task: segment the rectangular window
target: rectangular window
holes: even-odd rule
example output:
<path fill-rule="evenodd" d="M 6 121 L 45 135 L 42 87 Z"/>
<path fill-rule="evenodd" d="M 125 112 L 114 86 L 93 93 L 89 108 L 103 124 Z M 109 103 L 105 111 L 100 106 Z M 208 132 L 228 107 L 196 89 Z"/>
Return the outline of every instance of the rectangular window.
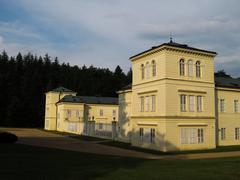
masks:
<path fill-rule="evenodd" d="M 144 129 L 142 127 L 141 129 L 140 127 L 139 132 L 140 141 L 143 142 L 144 133 Z"/>
<path fill-rule="evenodd" d="M 144 96 L 140 97 L 140 111 L 143 112 L 144 112 L 144 97 L 142 97 Z"/>
<path fill-rule="evenodd" d="M 225 140 L 226 138 L 226 128 L 221 128 L 220 130 L 221 136 L 221 140 Z"/>
<path fill-rule="evenodd" d="M 116 116 L 116 110 L 113 110 L 113 116 Z"/>
<path fill-rule="evenodd" d="M 100 109 L 100 116 L 103 116 L 103 109 Z"/>
<path fill-rule="evenodd" d="M 240 128 L 235 128 L 235 140 L 240 140 Z"/>
<path fill-rule="evenodd" d="M 181 128 L 180 131 L 180 140 L 181 144 L 200 144 L 204 143 L 204 129 L 202 128 Z"/>
<path fill-rule="evenodd" d="M 189 110 L 190 112 L 194 112 L 194 96 L 189 96 Z"/>
<path fill-rule="evenodd" d="M 155 112 L 156 110 L 156 95 L 153 95 L 151 96 L 152 100 L 152 112 Z"/>
<path fill-rule="evenodd" d="M 186 110 L 186 95 L 180 95 L 180 108 L 181 112 L 185 112 Z"/>
<path fill-rule="evenodd" d="M 80 118 L 80 114 L 79 110 L 76 110 L 76 117 L 79 118 Z"/>
<path fill-rule="evenodd" d="M 103 128 L 103 123 L 99 123 L 99 130 L 102 130 Z"/>
<path fill-rule="evenodd" d="M 239 112 L 239 108 L 237 107 L 239 107 L 238 102 L 238 100 L 234 100 L 234 112 L 237 113 Z"/>
<path fill-rule="evenodd" d="M 150 133 L 150 142 L 153 143 L 154 143 L 155 139 L 155 129 L 153 128 L 151 128 Z"/>
<path fill-rule="evenodd" d="M 147 113 L 150 109 L 150 97 L 148 96 L 146 96 L 146 111 Z"/>
<path fill-rule="evenodd" d="M 67 118 L 70 118 L 71 116 L 71 110 L 67 110 Z"/>
<path fill-rule="evenodd" d="M 204 143 L 204 133 L 202 128 L 201 128 L 199 129 L 198 130 L 198 144 L 200 144 Z"/>
<path fill-rule="evenodd" d="M 225 112 L 225 100 L 224 99 L 220 99 L 220 112 Z"/>
<path fill-rule="evenodd" d="M 202 108 L 203 110 L 202 105 L 203 104 L 202 101 L 203 97 L 201 96 L 197 96 L 197 110 L 198 112 L 202 112 Z"/>

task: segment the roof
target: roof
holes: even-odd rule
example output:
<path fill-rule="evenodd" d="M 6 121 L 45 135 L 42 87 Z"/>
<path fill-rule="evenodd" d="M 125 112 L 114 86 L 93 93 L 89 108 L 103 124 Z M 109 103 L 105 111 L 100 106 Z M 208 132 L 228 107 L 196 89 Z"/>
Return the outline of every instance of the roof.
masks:
<path fill-rule="evenodd" d="M 50 91 L 57 92 L 75 92 L 71 90 L 63 87 L 59 87 L 57 88 L 56 88 Z"/>
<path fill-rule="evenodd" d="M 95 104 L 103 104 L 118 105 L 118 98 L 108 97 L 101 97 L 85 96 L 77 96 L 67 95 L 63 97 L 59 102 L 63 102 L 78 103 Z"/>
<path fill-rule="evenodd" d="M 129 58 L 131 59 L 136 57 L 145 53 L 164 46 L 168 46 L 184 49 L 193 50 L 201 52 L 208 53 L 216 55 L 217 53 L 213 51 L 203 50 L 205 49 L 200 49 L 192 47 L 189 46 L 185 44 L 181 44 L 171 41 L 170 42 L 161 44 L 162 45 L 154 46 L 152 48 L 142 52 L 131 57 Z"/>
<path fill-rule="evenodd" d="M 123 87 L 120 91 L 128 90 L 132 89 L 132 84 L 128 84 L 128 85 Z"/>
<path fill-rule="evenodd" d="M 236 79 L 228 77 L 215 77 L 215 83 L 216 87 L 220 87 L 233 88 L 240 88 L 240 79 Z"/>

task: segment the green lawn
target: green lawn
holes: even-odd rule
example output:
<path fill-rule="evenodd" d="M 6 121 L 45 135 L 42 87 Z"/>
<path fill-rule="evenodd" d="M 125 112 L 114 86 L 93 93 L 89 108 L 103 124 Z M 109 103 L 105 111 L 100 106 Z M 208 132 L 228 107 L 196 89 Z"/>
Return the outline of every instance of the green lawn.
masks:
<path fill-rule="evenodd" d="M 7 179 L 58 179 L 56 180 L 62 179 L 66 180 L 71 179 L 125 179 L 123 180 L 132 179 L 172 179 L 183 180 L 192 179 L 196 180 L 209 179 L 213 180 L 216 179 L 239 179 L 240 175 L 240 158 L 230 158 L 194 160 L 147 160 L 131 158 L 126 158 L 110 156 L 97 155 L 75 152 L 38 147 L 16 144 L 0 144 L 0 179 L 6 180 Z"/>

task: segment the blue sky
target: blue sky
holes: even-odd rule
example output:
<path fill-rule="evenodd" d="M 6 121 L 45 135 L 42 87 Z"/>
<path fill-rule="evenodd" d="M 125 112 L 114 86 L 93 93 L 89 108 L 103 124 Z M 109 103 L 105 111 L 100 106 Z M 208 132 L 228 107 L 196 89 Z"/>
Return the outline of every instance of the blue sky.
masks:
<path fill-rule="evenodd" d="M 187 44 L 194 47 L 206 49 L 218 52 L 218 55 L 215 60 L 215 70 L 224 69 L 233 76 L 240 77 L 240 14 L 239 8 L 240 4 L 240 0 L 203 0 L 199 1 L 191 0 L 170 0 L 166 1 L 158 0 L 87 0 L 0 0 L 0 50 L 5 50 L 11 55 L 15 55 L 19 52 L 31 52 L 38 55 L 42 55 L 48 53 L 52 56 L 58 56 L 61 62 L 68 62 L 73 65 L 93 65 L 99 67 L 106 67 L 113 70 L 119 64 L 126 72 L 131 66 L 128 57 L 147 49 L 152 46 L 161 44 L 168 41 L 171 33 L 174 41 Z"/>

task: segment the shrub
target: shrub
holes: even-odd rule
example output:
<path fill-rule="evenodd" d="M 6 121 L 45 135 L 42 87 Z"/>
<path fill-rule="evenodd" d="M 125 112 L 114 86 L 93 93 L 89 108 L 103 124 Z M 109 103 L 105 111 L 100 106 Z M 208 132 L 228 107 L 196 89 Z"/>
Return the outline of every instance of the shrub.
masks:
<path fill-rule="evenodd" d="M 13 143 L 17 141 L 18 139 L 19 138 L 15 135 L 8 132 L 0 132 L 0 143 Z"/>

